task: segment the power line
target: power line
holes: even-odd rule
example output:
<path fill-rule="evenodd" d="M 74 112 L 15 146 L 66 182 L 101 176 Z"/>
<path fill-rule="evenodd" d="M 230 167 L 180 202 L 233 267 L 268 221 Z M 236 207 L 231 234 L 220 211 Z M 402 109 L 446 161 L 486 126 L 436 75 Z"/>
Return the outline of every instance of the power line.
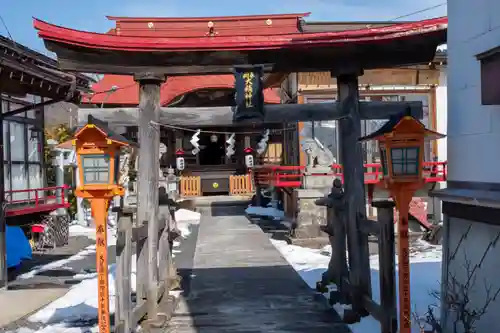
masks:
<path fill-rule="evenodd" d="M 10 40 L 14 42 L 14 40 L 8 28 L 6 23 L 3 18 L 1 14 L 0 16 L 0 20 L 6 31 L 10 39 Z"/>
<path fill-rule="evenodd" d="M 390 20 L 391 21 L 400 20 L 398 19 L 404 18 L 418 14 L 431 10 L 447 5 L 447 2 L 444 2 L 433 6 L 427 7 L 423 9 L 413 12 L 400 16 L 397 17 Z"/>

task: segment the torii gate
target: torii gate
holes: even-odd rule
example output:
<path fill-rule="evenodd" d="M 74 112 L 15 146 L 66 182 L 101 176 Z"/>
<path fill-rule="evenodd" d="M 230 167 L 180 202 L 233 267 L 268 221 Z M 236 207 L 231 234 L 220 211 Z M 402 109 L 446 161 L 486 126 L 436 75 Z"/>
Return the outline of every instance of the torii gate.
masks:
<path fill-rule="evenodd" d="M 49 51 L 56 52 L 61 69 L 72 71 L 133 75 L 139 84 L 140 103 L 137 110 L 112 110 L 110 116 L 102 119 L 123 124 L 139 123 L 138 139 L 141 147 L 159 147 L 159 132 L 150 124 L 167 119 L 169 124 L 200 125 L 209 121 L 214 125 L 231 122 L 232 117 L 230 108 L 213 109 L 209 112 L 159 107 L 160 85 L 171 76 L 187 75 L 232 74 L 234 67 L 261 65 L 266 73 L 279 73 L 327 71 L 337 78 L 338 102 L 320 105 L 293 105 L 267 106 L 266 122 L 282 122 L 339 119 L 341 150 L 350 229 L 359 230 L 358 221 L 366 216 L 363 161 L 360 145 L 356 142 L 361 135 L 361 119 L 382 119 L 411 108 L 417 117 L 421 116 L 421 105 L 401 102 L 359 103 L 358 78 L 364 70 L 427 63 L 434 57 L 437 46 L 446 41 L 447 18 L 442 18 L 359 30 L 328 32 L 273 34 L 245 36 L 227 36 L 227 31 L 217 32 L 217 18 L 207 18 L 207 32 L 198 36 L 167 38 L 149 36 L 96 34 L 64 28 L 35 19 L 34 25 Z M 149 221 L 149 261 L 156 261 L 155 246 L 157 242 L 156 228 L 158 212 L 158 178 L 159 158 L 158 149 L 141 149 L 139 153 L 138 188 L 142 194 L 138 203 L 137 221 Z M 367 235 L 351 232 L 349 242 L 350 261 L 357 267 L 351 281 L 357 292 L 355 297 L 371 296 L 369 256 Z M 154 271 L 143 272 L 137 271 L 137 297 L 148 297 L 141 281 L 158 279 Z M 262 18 L 262 24 L 273 25 L 273 20 Z M 140 253 L 147 260 L 148 254 Z"/>

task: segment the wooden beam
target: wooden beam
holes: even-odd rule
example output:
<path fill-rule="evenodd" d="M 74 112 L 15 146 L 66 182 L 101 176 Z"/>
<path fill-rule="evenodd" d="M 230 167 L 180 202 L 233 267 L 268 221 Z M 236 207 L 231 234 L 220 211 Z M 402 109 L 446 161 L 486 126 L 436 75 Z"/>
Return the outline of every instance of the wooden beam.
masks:
<path fill-rule="evenodd" d="M 346 114 L 341 107 L 341 102 L 334 103 L 271 105 L 266 105 L 264 123 L 271 123 L 319 121 L 336 120 L 343 118 Z M 233 107 L 212 107 L 208 108 L 161 108 L 159 122 L 176 126 L 229 126 L 249 123 L 233 123 Z M 371 102 L 359 102 L 359 111 L 360 119 L 386 119 L 390 116 L 404 112 L 409 108 L 413 116 L 422 119 L 422 103 L 418 101 L 404 102 L 384 102 L 375 101 Z M 83 108 L 78 110 L 78 122 L 82 125 L 86 122 L 89 114 L 109 123 L 112 126 L 138 126 L 138 108 Z"/>
<path fill-rule="evenodd" d="M 134 77 L 139 83 L 139 113 L 136 108 L 136 122 L 139 126 L 138 135 L 139 145 L 145 148 L 139 150 L 138 183 L 138 203 L 137 216 L 138 226 L 147 220 L 148 239 L 137 241 L 137 297 L 138 301 L 146 299 L 148 319 L 152 321 L 157 320 L 157 304 L 158 296 L 157 292 L 158 278 L 157 262 L 159 221 L 158 190 L 159 148 L 159 131 L 150 123 L 160 121 L 160 88 L 165 78 L 153 74 L 145 73 Z"/>
<path fill-rule="evenodd" d="M 359 84 L 362 86 L 366 85 L 373 86 L 377 86 L 388 85 L 392 86 L 411 85 L 415 84 L 417 73 L 417 68 L 389 68 L 385 69 L 366 70 L 363 75 L 364 76 L 359 77 Z M 299 73 L 299 86 L 302 91 L 308 91 L 335 89 L 337 83 L 335 78 L 332 79 L 329 72 L 309 72 L 305 73 Z M 419 69 L 418 80 L 422 85 L 429 85 L 438 84 L 439 76 L 439 70 L 433 69 Z"/>
<path fill-rule="evenodd" d="M 363 155 L 358 140 L 361 135 L 361 103 L 359 103 L 359 85 L 357 73 L 337 76 L 338 94 L 338 100 L 342 103 L 344 110 L 350 116 L 339 120 L 340 157 L 344 172 L 344 185 L 346 202 L 347 230 L 349 261 L 351 270 L 350 281 L 354 289 L 353 296 L 353 310 L 359 313 L 363 311 L 363 296 L 371 297 L 371 290 L 368 239 L 367 235 L 359 232 L 359 224 L 366 219 L 366 207 L 364 178 Z"/>

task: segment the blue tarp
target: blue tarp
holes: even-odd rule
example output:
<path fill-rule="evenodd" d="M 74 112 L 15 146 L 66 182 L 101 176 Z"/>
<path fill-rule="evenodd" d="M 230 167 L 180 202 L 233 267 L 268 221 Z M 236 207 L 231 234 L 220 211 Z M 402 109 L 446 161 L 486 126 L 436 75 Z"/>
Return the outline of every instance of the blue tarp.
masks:
<path fill-rule="evenodd" d="M 18 266 L 23 259 L 32 259 L 32 250 L 28 240 L 25 234 L 21 228 L 17 226 L 6 226 L 6 245 L 7 267 L 9 268 Z"/>

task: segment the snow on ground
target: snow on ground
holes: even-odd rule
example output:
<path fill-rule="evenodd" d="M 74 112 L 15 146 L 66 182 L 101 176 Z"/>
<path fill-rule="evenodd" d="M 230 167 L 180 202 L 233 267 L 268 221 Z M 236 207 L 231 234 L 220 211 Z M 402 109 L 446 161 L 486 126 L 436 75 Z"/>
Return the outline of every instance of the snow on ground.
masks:
<path fill-rule="evenodd" d="M 88 326 L 84 323 L 94 321 L 97 315 L 98 299 L 98 282 L 96 273 L 89 273 L 76 275 L 74 278 L 82 281 L 79 284 L 75 285 L 62 297 L 44 307 L 29 317 L 28 320 L 34 323 L 40 323 L 46 326 L 35 333 L 77 333 L 98 332 L 97 326 Z M 183 239 L 190 235 L 190 226 L 193 224 L 198 224 L 202 214 L 183 209 L 179 209 L 176 213 L 177 226 L 181 231 Z M 109 276 L 110 310 L 113 314 L 115 307 L 115 264 L 109 265 Z M 26 273 L 33 276 L 42 271 L 62 266 L 66 263 L 73 257 L 82 256 L 82 252 L 75 256 L 46 265 L 33 272 Z M 131 287 L 135 291 L 136 281 L 136 276 L 135 253 L 132 259 L 132 266 Z M 73 231 L 83 233 L 93 231 L 88 227 L 74 226 Z M 15 333 L 34 333 L 35 331 L 24 328 L 20 328 Z M 181 242 L 175 241 L 173 255 L 180 252 L 177 248 Z M 95 252 L 95 245 L 84 251 L 83 252 L 89 254 Z M 115 241 L 115 237 L 109 237 Z"/>
<path fill-rule="evenodd" d="M 440 246 L 433 246 L 423 241 L 419 241 L 416 245 L 412 247 L 410 256 L 411 274 L 411 293 L 412 311 L 422 318 L 430 305 L 436 304 L 436 300 L 430 293 L 440 289 L 441 270 L 441 259 L 442 251 Z M 293 245 L 290 245 L 283 241 L 271 240 L 274 245 L 308 285 L 315 290 L 316 282 L 321 280 L 322 273 L 326 271 L 330 259 L 331 247 L 328 246 L 320 250 L 311 249 Z M 380 323 L 370 316 L 362 319 L 360 323 L 349 325 L 353 333 L 376 333 L 380 332 Z M 379 276 L 378 255 L 372 255 L 370 259 L 373 297 L 376 302 L 380 302 Z M 342 315 L 344 310 L 348 306 L 337 304 L 333 307 Z M 412 332 L 419 333 L 419 326 L 413 319 L 412 328 Z M 439 311 L 436 311 L 435 315 L 439 315 Z M 326 298 L 330 295 L 325 294 Z"/>
<path fill-rule="evenodd" d="M 271 207 L 249 206 L 245 211 L 248 215 L 255 215 L 264 217 L 268 217 L 272 218 L 276 220 L 282 219 L 284 216 L 284 212 L 273 207 L 272 207 Z"/>
<path fill-rule="evenodd" d="M 96 245 L 91 245 L 74 255 L 67 258 L 51 262 L 47 264 L 35 267 L 27 273 L 22 274 L 17 277 L 20 279 L 25 279 L 32 278 L 42 272 L 62 268 L 68 264 L 68 263 L 81 260 L 85 257 L 94 254 L 96 250 Z M 85 227 L 80 225 L 71 225 L 69 229 L 70 236 L 85 236 L 95 240 L 95 232 L 94 228 Z M 116 231 L 112 229 L 108 229 L 108 246 L 112 245 L 116 243 Z"/>

